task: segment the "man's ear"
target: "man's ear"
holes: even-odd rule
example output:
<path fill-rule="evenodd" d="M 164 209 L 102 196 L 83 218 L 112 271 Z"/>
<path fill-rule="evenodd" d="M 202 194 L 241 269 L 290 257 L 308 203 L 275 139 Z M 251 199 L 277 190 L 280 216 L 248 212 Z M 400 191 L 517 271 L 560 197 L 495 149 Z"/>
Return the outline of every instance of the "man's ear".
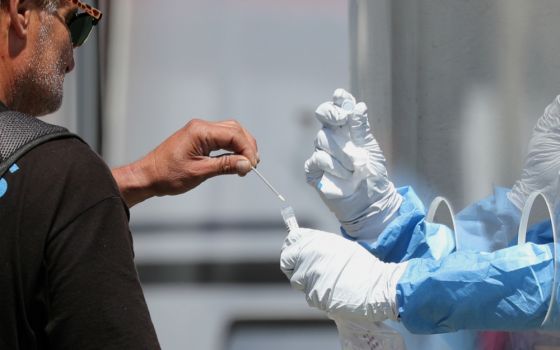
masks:
<path fill-rule="evenodd" d="M 26 39 L 30 22 L 31 12 L 31 5 L 32 1 L 28 0 L 9 0 L 9 8 L 8 8 L 10 20 L 10 25 L 15 34 L 22 39 Z"/>

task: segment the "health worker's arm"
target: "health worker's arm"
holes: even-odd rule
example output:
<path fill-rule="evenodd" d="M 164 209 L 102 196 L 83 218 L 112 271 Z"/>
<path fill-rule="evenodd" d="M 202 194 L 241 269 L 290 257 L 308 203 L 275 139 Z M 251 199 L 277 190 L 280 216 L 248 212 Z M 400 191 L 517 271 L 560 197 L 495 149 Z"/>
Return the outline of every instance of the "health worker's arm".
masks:
<path fill-rule="evenodd" d="M 438 261 L 430 259 L 413 259 L 409 261 L 407 268 L 397 284 L 397 301 L 399 318 L 410 332 L 428 334 L 450 332 L 466 329 L 503 330 L 507 331 L 520 330 L 528 330 L 540 328 L 558 330 L 560 323 L 557 318 L 552 318 L 546 325 L 542 325 L 549 307 L 554 290 L 554 257 L 552 244 L 538 245 L 530 242 L 489 253 L 468 251 L 462 252 L 455 252 Z"/>
<path fill-rule="evenodd" d="M 256 139 L 236 121 L 211 122 L 202 120 L 191 120 L 182 128 L 173 134 L 156 148 L 138 161 L 112 170 L 113 175 L 124 198 L 129 207 L 155 196 L 176 195 L 186 192 L 194 188 L 207 179 L 218 175 L 231 174 L 246 175 L 259 161 Z M 210 152 L 224 150 L 233 152 L 233 154 L 216 157 L 210 157 Z"/>
<path fill-rule="evenodd" d="M 439 259 L 453 252 L 456 248 L 455 235 L 451 229 L 444 225 L 431 223 L 426 220 L 426 209 L 412 187 L 403 187 L 396 189 L 403 200 L 396 214 L 380 234 L 373 238 L 361 237 L 356 238 L 349 235 L 342 228 L 342 233 L 345 238 L 357 242 L 382 261 L 387 262 L 402 262 L 414 258 L 424 258 Z"/>
<path fill-rule="evenodd" d="M 541 326 L 550 303 L 554 280 L 554 259 L 550 244 L 540 245 L 529 243 L 500 250 L 493 253 L 465 252 L 454 252 L 439 260 L 429 259 L 414 259 L 401 263 L 385 263 L 370 254 L 358 244 L 331 233 L 306 229 L 298 229 L 290 232 L 282 249 L 280 265 L 294 288 L 303 292 L 309 305 L 326 312 L 333 319 L 363 322 L 379 322 L 387 319 L 400 320 L 409 331 L 424 334 L 449 332 L 464 329 L 511 330 L 535 329 Z M 553 318 L 545 329 L 560 329 L 560 321 Z"/>
<path fill-rule="evenodd" d="M 318 106 L 315 116 L 323 127 L 318 131 L 315 141 L 315 151 L 305 163 L 306 180 L 318 193 L 323 201 L 340 222 L 342 228 L 347 235 L 356 239 L 367 239 L 374 240 L 396 215 L 403 200 L 388 177 L 385 158 L 378 143 L 374 137 L 368 119 L 368 112 L 366 104 L 362 102 L 356 103 L 354 96 L 342 89 L 336 89 L 331 100 Z"/>
<path fill-rule="evenodd" d="M 315 116 L 322 126 L 315 140 L 315 150 L 305 164 L 306 181 L 315 188 L 323 201 L 338 219 L 341 225 L 341 231 L 346 238 L 357 241 L 378 258 L 387 262 L 400 262 L 416 257 L 429 257 L 438 259 L 450 253 L 455 247 L 453 232 L 445 226 L 427 223 L 425 219 L 426 212 L 422 203 L 410 187 L 396 189 L 390 180 L 385 165 L 385 158 L 379 145 L 373 135 L 368 118 L 367 107 L 364 102 L 356 103 L 354 96 L 342 89 L 337 89 L 334 93 L 331 101 L 322 103 L 315 112 Z"/>

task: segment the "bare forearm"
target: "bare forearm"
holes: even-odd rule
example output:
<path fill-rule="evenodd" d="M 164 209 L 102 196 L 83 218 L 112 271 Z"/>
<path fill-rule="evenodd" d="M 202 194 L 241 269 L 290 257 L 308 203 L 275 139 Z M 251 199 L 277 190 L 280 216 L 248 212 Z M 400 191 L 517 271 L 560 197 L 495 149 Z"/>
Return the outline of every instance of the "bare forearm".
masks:
<path fill-rule="evenodd" d="M 120 167 L 112 169 L 112 174 L 116 181 L 122 195 L 129 208 L 130 208 L 139 203 L 156 195 L 156 192 L 154 188 L 153 176 L 149 176 L 150 172 L 150 168 L 144 159 L 143 159 L 136 162 Z"/>

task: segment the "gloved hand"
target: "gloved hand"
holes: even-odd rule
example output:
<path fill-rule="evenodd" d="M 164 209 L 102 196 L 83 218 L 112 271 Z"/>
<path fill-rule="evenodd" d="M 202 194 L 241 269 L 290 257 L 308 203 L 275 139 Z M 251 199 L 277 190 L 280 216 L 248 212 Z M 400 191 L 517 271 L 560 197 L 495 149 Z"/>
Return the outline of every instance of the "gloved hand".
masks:
<path fill-rule="evenodd" d="M 389 179 L 385 165 L 385 159 L 377 142 L 371 132 L 367 115 L 367 107 L 363 102 L 356 104 L 354 97 L 343 89 L 338 89 L 334 92 L 333 101 L 321 104 L 314 114 L 323 125 L 315 141 L 315 153 L 305 162 L 306 181 L 317 190 L 325 203 L 336 216 L 347 234 L 353 237 L 363 239 L 375 239 L 394 216 L 402 203 L 402 199 Z"/>
<path fill-rule="evenodd" d="M 546 108 L 544 113 L 538 120 L 533 132 L 529 145 L 529 150 L 522 173 L 521 179 L 516 182 L 512 189 L 507 195 L 509 199 L 518 209 L 522 209 L 527 198 L 532 192 L 539 191 L 543 192 L 547 198 L 553 202 L 557 199 L 558 185 L 558 179 L 560 168 L 560 96 L 557 96 L 555 100 Z"/>
<path fill-rule="evenodd" d="M 407 267 L 407 262 L 398 264 L 382 262 L 367 251 L 359 244 L 332 233 L 308 229 L 297 229 L 291 231 L 286 239 L 282 248 L 280 265 L 283 272 L 290 280 L 292 287 L 303 292 L 309 305 L 324 311 L 333 319 L 362 320 L 373 322 L 388 319 L 397 320 L 396 289 L 397 283 Z"/>

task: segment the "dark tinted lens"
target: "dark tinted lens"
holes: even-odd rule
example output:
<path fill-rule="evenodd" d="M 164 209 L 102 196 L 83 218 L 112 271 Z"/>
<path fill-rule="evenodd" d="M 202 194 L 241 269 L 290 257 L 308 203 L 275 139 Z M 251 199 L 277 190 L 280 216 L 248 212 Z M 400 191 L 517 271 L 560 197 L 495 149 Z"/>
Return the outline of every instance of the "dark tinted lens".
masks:
<path fill-rule="evenodd" d="M 86 40 L 92 30 L 94 18 L 84 13 L 82 13 L 72 19 L 68 25 L 71 33 L 72 41 L 74 47 L 81 46 Z"/>

